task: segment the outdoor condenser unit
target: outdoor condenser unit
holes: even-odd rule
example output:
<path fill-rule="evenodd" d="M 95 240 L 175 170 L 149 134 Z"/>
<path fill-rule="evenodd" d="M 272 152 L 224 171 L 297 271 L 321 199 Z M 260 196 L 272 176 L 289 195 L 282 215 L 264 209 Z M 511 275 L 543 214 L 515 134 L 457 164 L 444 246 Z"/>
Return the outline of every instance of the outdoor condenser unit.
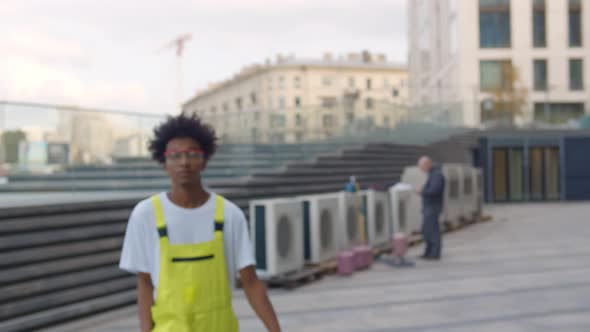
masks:
<path fill-rule="evenodd" d="M 391 211 L 390 225 L 392 234 L 397 233 L 412 234 L 415 230 L 411 230 L 411 222 L 410 217 L 413 213 L 415 219 L 417 214 L 410 211 L 411 205 L 411 201 L 415 195 L 414 190 L 411 185 L 403 183 L 399 183 L 389 188 L 390 207 Z"/>
<path fill-rule="evenodd" d="M 293 198 L 282 198 L 280 199 L 256 200 L 250 202 L 251 233 L 258 273 L 263 277 L 272 277 L 301 269 L 304 265 L 303 234 L 303 204 L 300 200 Z"/>
<path fill-rule="evenodd" d="M 390 233 L 391 233 L 389 225 L 390 216 L 390 212 L 387 192 L 384 192 L 372 190 L 366 190 L 366 214 L 367 234 L 368 244 L 375 247 L 383 245 L 388 243 Z"/>
<path fill-rule="evenodd" d="M 343 233 L 344 224 L 340 218 L 340 211 L 339 207 L 340 201 L 338 192 L 331 194 L 311 195 L 299 197 L 303 204 L 303 219 L 304 257 L 306 261 L 313 263 L 318 263 L 335 258 L 338 252 L 338 235 Z"/>
<path fill-rule="evenodd" d="M 465 202 L 463 198 L 462 181 L 462 165 L 452 164 L 443 164 L 442 169 L 445 178 L 444 207 L 441 216 L 442 221 L 452 226 L 456 226 L 460 224 L 463 218 L 463 213 Z"/>
<path fill-rule="evenodd" d="M 422 197 L 416 193 L 416 189 L 421 189 L 425 184 L 427 180 L 427 174 L 416 166 L 411 166 L 405 168 L 401 178 L 402 183 L 410 185 L 412 189 L 410 195 L 410 197 L 407 208 L 408 228 L 408 233 L 417 232 L 421 232 L 423 218 L 422 215 Z"/>
<path fill-rule="evenodd" d="M 343 224 L 343 227 L 341 227 L 338 241 L 337 240 L 339 250 L 347 250 L 357 245 L 361 244 L 361 235 L 363 231 L 361 225 L 364 229 L 364 222 L 359 218 L 364 218 L 364 215 L 362 215 L 364 196 L 361 192 L 343 192 L 345 191 L 339 193 L 339 203 L 340 219 Z"/>

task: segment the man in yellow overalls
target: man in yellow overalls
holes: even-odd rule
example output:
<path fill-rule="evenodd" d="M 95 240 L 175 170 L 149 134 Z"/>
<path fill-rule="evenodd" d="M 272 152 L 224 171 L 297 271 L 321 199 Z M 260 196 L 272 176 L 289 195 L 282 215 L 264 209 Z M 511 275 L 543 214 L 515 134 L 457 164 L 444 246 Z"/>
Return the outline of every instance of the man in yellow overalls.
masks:
<path fill-rule="evenodd" d="M 161 163 L 171 180 L 171 190 L 153 196 L 139 203 L 131 214 L 126 232 L 120 264 L 121 268 L 138 274 L 138 306 L 141 331 L 170 332 L 238 332 L 238 322 L 232 308 L 232 287 L 235 275 L 239 273 L 245 293 L 252 307 L 269 331 L 280 331 L 278 321 L 264 286 L 257 278 L 243 213 L 235 204 L 214 193 L 205 190 L 201 183 L 201 174 L 216 148 L 216 137 L 213 129 L 197 117 L 180 115 L 172 117 L 155 129 L 150 148 L 153 158 Z"/>

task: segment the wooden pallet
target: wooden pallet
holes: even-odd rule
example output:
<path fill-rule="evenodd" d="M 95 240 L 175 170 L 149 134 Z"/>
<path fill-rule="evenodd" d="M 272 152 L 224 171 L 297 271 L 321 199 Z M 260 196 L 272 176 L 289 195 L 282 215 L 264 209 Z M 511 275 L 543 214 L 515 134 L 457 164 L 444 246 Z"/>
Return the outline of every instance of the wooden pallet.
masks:
<path fill-rule="evenodd" d="M 492 220 L 494 218 L 490 215 L 483 215 L 478 218 L 477 222 L 487 222 Z"/>
<path fill-rule="evenodd" d="M 267 279 L 260 279 L 270 288 L 280 288 L 293 289 L 320 279 L 326 275 L 335 274 L 337 271 L 337 262 L 335 259 L 317 264 L 306 264 L 303 269 L 293 272 Z M 239 276 L 236 280 L 236 288 L 242 288 L 241 279 L 240 281 Z"/>
<path fill-rule="evenodd" d="M 423 240 L 422 235 L 418 233 L 416 233 L 411 235 L 408 241 L 408 246 L 410 247 L 419 244 L 424 241 Z"/>
<path fill-rule="evenodd" d="M 319 266 L 306 266 L 301 270 L 297 271 L 287 274 L 270 278 L 264 281 L 269 288 L 283 288 L 291 290 L 322 278 L 328 271 Z"/>

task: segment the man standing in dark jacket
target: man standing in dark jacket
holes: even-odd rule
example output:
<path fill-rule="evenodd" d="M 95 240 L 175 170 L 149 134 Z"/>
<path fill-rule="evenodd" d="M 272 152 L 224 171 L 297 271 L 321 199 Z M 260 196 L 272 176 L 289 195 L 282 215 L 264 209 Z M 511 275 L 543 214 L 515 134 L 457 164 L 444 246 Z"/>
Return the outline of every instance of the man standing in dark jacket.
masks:
<path fill-rule="evenodd" d="M 443 208 L 443 199 L 445 182 L 441 167 L 434 166 L 432 161 L 428 156 L 424 156 L 419 159 L 418 165 L 420 169 L 429 175 L 425 184 L 418 192 L 422 197 L 423 201 L 423 205 L 422 209 L 423 217 L 422 233 L 426 246 L 425 252 L 422 258 L 432 260 L 438 260 L 441 256 L 441 248 L 442 242 L 441 233 L 439 225 L 439 218 Z"/>

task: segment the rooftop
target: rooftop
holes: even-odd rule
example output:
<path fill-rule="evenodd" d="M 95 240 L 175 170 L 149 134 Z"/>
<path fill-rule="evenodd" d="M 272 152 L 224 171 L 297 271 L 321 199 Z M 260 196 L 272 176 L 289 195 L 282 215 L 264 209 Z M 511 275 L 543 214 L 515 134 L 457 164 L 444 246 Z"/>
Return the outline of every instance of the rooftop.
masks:
<path fill-rule="evenodd" d="M 243 67 L 239 72 L 228 79 L 223 81 L 210 83 L 206 89 L 197 92 L 195 96 L 189 100 L 183 105 L 186 105 L 200 98 L 233 84 L 254 76 L 260 73 L 279 68 L 306 67 L 321 68 L 352 69 L 404 70 L 408 69 L 405 63 L 388 61 L 384 54 L 372 54 L 365 51 L 360 53 L 351 53 L 344 55 L 335 56 L 331 53 L 325 53 L 322 58 L 299 58 L 294 55 L 286 55 L 278 54 L 274 62 L 268 59 L 262 64 L 254 64 Z"/>

